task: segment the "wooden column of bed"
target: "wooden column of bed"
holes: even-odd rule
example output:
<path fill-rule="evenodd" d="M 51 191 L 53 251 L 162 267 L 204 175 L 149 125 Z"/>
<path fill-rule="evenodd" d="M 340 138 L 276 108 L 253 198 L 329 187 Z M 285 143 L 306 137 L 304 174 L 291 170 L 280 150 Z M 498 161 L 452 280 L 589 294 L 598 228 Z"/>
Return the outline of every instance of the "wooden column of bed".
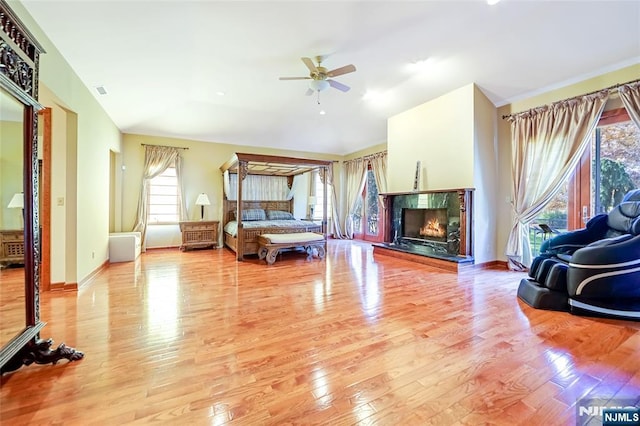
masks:
<path fill-rule="evenodd" d="M 241 153 L 235 153 L 232 158 L 223 164 L 220 168 L 222 172 L 237 173 L 238 177 L 236 200 L 228 200 L 226 194 L 224 201 L 223 228 L 229 221 L 237 220 L 237 236 L 234 237 L 223 231 L 224 244 L 236 252 L 238 261 L 243 260 L 245 255 L 258 253 L 258 243 L 257 236 L 266 233 L 322 232 L 326 241 L 327 233 L 327 172 L 333 161 Z M 293 176 L 309 172 L 319 169 L 324 185 L 323 191 L 324 197 L 323 216 L 322 225 L 314 224 L 303 227 L 288 228 L 284 227 L 276 230 L 269 228 L 245 229 L 242 220 L 242 210 L 247 209 L 281 210 L 293 213 L 293 200 L 242 200 L 242 193 L 243 182 L 248 174 L 255 174 L 275 176 L 287 176 L 291 182 Z"/>

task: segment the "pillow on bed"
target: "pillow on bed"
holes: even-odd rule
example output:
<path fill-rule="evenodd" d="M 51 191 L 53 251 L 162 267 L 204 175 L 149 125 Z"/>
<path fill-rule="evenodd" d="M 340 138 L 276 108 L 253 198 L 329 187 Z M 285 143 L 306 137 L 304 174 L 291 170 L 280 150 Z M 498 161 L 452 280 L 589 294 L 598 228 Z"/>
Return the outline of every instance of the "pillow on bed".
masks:
<path fill-rule="evenodd" d="M 246 210 L 242 210 L 242 220 L 245 221 L 266 220 L 266 216 L 265 211 L 264 209 L 244 209 Z"/>
<path fill-rule="evenodd" d="M 266 211 L 267 219 L 270 220 L 293 220 L 295 219 L 292 213 L 286 211 L 272 210 L 268 210 Z"/>

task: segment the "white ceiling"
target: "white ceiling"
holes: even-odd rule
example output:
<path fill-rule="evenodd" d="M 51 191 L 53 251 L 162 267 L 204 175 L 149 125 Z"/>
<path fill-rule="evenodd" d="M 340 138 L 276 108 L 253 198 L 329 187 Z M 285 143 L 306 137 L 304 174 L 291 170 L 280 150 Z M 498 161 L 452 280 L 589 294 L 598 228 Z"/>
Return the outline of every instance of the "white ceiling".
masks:
<path fill-rule="evenodd" d="M 386 141 L 386 118 L 473 82 L 498 106 L 640 61 L 640 1 L 529 1 L 505 0 L 491 7 L 485 0 L 447 1 L 167 1 L 25 0 L 21 1 L 92 92 L 122 132 L 338 154 L 345 154 Z M 305 96 L 309 81 L 279 81 L 279 76 L 307 76 L 308 70 L 299 58 L 328 55 L 323 64 L 330 69 L 353 63 L 358 71 L 334 78 L 352 88 L 346 94 L 332 88 L 320 94 L 320 106 L 314 96 Z M 428 58 L 427 66 L 410 68 L 410 63 Z M 94 87 L 103 85 L 109 94 L 100 97 Z M 364 96 L 375 90 L 380 96 Z"/>

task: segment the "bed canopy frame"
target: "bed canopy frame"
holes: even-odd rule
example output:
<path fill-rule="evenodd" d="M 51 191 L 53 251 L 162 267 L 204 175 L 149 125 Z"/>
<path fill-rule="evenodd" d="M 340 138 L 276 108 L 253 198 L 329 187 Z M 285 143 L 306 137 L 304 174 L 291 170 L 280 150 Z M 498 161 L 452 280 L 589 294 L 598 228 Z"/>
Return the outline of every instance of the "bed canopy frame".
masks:
<path fill-rule="evenodd" d="M 243 259 L 245 254 L 253 254 L 257 253 L 253 244 L 249 239 L 257 236 L 249 236 L 244 230 L 242 220 L 242 209 L 262 208 L 287 211 L 292 212 L 292 200 L 242 200 L 242 194 L 243 182 L 247 175 L 283 176 L 287 178 L 289 189 L 292 185 L 294 176 L 318 170 L 323 184 L 323 202 L 321 230 L 326 240 L 327 234 L 327 173 L 333 162 L 329 160 L 320 160 L 258 154 L 234 153 L 230 159 L 220 166 L 220 170 L 224 173 L 237 174 L 236 200 L 229 200 L 227 195 L 223 190 L 224 200 L 223 225 L 237 217 L 238 224 L 237 241 L 224 235 L 225 245 L 236 251 L 238 261 Z"/>

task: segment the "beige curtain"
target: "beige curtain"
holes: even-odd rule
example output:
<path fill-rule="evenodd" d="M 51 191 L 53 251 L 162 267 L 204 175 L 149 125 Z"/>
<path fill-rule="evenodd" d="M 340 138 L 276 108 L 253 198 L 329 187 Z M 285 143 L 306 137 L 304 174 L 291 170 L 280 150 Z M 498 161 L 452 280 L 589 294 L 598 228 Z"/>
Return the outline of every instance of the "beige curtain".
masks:
<path fill-rule="evenodd" d="M 327 169 L 326 175 L 327 179 L 327 183 L 331 188 L 331 204 L 332 212 L 331 227 L 332 233 L 334 238 L 341 239 L 345 238 L 342 228 L 340 224 L 337 199 L 336 192 L 334 184 L 334 176 L 333 163 Z M 322 179 L 322 173 L 320 173 L 321 181 Z"/>
<path fill-rule="evenodd" d="M 354 237 L 354 224 L 353 217 L 356 212 L 357 205 L 358 200 L 362 193 L 366 179 L 366 171 L 368 162 L 361 158 L 350 160 L 345 162 L 345 187 L 346 195 L 347 215 L 345 219 L 345 237 L 351 239 Z"/>
<path fill-rule="evenodd" d="M 182 160 L 179 148 L 161 146 L 145 145 L 145 159 L 140 197 L 139 197 L 136 223 L 133 230 L 141 233 L 142 239 L 142 250 L 146 252 L 146 236 L 148 213 L 148 196 L 150 184 L 150 180 L 159 175 L 171 166 L 175 166 L 178 186 L 179 213 L 181 221 L 186 218 L 186 209 L 183 197 L 182 172 Z"/>
<path fill-rule="evenodd" d="M 380 152 L 364 158 L 368 159 L 371 165 L 371 169 L 374 175 L 375 180 L 378 191 L 378 193 L 387 193 L 387 152 Z"/>
<path fill-rule="evenodd" d="M 589 137 L 595 128 L 604 108 L 609 91 L 605 90 L 594 94 L 553 104 L 510 116 L 512 136 L 512 178 L 513 184 L 511 192 L 513 217 L 513 222 L 507 245 L 506 252 L 510 269 L 523 270 L 531 263 L 531 253 L 528 236 L 529 228 L 528 223 L 538 215 L 550 201 L 576 165 L 589 142 Z"/>
<path fill-rule="evenodd" d="M 640 81 L 624 85 L 618 88 L 619 95 L 632 121 L 640 128 Z"/>

